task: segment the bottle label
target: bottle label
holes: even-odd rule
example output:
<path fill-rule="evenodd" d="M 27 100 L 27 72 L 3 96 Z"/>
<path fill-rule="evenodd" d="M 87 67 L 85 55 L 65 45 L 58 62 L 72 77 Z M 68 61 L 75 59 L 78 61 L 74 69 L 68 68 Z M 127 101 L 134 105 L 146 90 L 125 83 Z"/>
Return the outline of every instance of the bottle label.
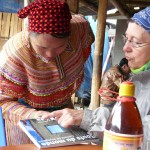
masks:
<path fill-rule="evenodd" d="M 104 133 L 103 149 L 104 150 L 113 150 L 111 149 L 116 150 L 140 150 L 142 149 L 143 135 L 144 134 L 139 135 L 135 135 L 121 134 L 116 133 L 105 130 Z"/>

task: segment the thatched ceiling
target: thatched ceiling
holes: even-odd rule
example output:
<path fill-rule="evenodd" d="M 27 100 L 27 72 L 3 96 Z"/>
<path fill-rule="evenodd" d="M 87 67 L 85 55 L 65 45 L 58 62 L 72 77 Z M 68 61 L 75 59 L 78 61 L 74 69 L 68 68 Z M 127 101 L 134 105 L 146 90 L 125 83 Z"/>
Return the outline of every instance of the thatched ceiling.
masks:
<path fill-rule="evenodd" d="M 119 10 L 115 13 L 110 15 L 107 15 L 107 17 L 112 18 L 116 18 L 120 16 L 126 16 L 128 18 L 132 16 L 135 12 L 139 11 L 139 10 L 135 10 L 134 7 L 140 7 L 140 10 L 144 8 L 148 6 L 150 6 L 150 0 L 109 0 L 108 3 L 108 10 L 110 10 L 116 8 Z M 98 7 L 98 3 L 101 1 L 99 0 L 72 0 L 75 1 L 79 1 L 79 4 L 78 13 L 85 15 L 97 15 Z M 66 0 L 68 1 L 70 0 Z"/>

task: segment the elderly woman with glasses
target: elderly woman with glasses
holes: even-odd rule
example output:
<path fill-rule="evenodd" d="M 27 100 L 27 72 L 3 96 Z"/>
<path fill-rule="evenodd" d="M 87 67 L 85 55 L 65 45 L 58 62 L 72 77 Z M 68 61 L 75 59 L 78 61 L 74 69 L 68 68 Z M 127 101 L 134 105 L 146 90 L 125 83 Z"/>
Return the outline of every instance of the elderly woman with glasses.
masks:
<path fill-rule="evenodd" d="M 149 124 L 150 124 L 150 7 L 148 7 L 143 10 L 135 14 L 131 19 L 128 24 L 127 30 L 126 31 L 124 37 L 125 44 L 123 49 L 125 56 L 128 60 L 128 64 L 131 69 L 132 75 L 130 79 L 130 80 L 134 82 L 135 86 L 135 92 L 136 102 L 139 109 L 140 114 L 142 118 L 144 127 L 145 126 Z M 100 138 L 102 138 L 103 133 L 106 122 L 108 117 L 110 113 L 110 109 L 106 107 L 101 107 L 94 110 L 89 110 L 87 109 L 83 111 L 82 110 L 78 110 L 66 109 L 54 112 L 53 112 L 48 116 L 43 116 L 44 118 L 55 117 L 58 122 L 59 123 L 64 127 L 68 127 L 72 125 L 78 125 L 82 128 L 89 131 L 90 132 L 97 135 Z"/>

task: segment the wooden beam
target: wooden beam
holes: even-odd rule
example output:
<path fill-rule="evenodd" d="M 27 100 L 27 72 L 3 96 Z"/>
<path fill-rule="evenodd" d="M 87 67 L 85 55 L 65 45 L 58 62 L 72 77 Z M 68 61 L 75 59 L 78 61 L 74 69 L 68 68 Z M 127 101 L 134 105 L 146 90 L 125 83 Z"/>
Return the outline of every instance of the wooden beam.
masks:
<path fill-rule="evenodd" d="M 107 15 L 107 19 L 128 19 L 126 16 L 122 15 L 118 12 L 115 12 L 117 13 L 109 14 Z"/>
<path fill-rule="evenodd" d="M 3 13 L 2 20 L 2 26 L 1 30 L 0 37 L 7 39 L 9 38 L 10 26 L 11 17 L 11 13 Z"/>
<path fill-rule="evenodd" d="M 4 13 L 0 12 L 0 32 L 1 34 L 2 22 L 2 14 Z"/>
<path fill-rule="evenodd" d="M 93 66 L 92 82 L 91 95 L 91 102 L 89 108 L 93 110 L 100 106 L 100 96 L 98 95 L 98 91 L 100 87 L 101 83 L 102 65 L 102 59 L 104 43 L 105 35 L 106 20 L 107 10 L 108 0 L 99 0 L 98 16 L 97 25 L 97 29 L 95 43 L 94 59 Z"/>
<path fill-rule="evenodd" d="M 123 15 L 127 17 L 128 18 L 132 17 L 131 16 L 131 14 L 128 14 L 130 13 L 126 11 L 128 10 L 125 10 L 118 0 L 111 0 L 109 1 L 113 4 L 111 5 L 114 5 L 115 9 L 116 7 L 122 16 Z"/>
<path fill-rule="evenodd" d="M 130 0 L 126 0 L 125 3 L 128 4 L 133 4 L 138 5 L 139 4 L 143 4 L 147 6 L 149 6 L 150 5 L 150 1 L 140 1 L 136 0 L 132 1 Z"/>
<path fill-rule="evenodd" d="M 144 1 L 145 2 L 141 1 L 131 1 L 127 0 L 126 3 L 126 5 L 130 7 L 130 6 L 135 7 L 145 7 L 150 6 L 150 0 L 149 2 L 147 1 L 148 2 Z"/>
<path fill-rule="evenodd" d="M 15 13 L 12 13 L 10 25 L 10 29 L 9 38 L 13 36 L 14 34 L 14 27 L 17 27 L 17 22 L 15 20 Z"/>
<path fill-rule="evenodd" d="M 79 0 L 66 0 L 69 6 L 71 12 L 78 14 L 79 8 Z"/>

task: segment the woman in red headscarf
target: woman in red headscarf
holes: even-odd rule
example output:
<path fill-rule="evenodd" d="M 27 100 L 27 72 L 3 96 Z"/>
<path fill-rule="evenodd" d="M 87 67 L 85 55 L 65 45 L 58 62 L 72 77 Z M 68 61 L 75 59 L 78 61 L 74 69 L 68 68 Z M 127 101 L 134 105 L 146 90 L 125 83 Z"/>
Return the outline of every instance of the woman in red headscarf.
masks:
<path fill-rule="evenodd" d="M 73 108 L 71 100 L 71 95 L 77 90 L 81 83 L 84 75 L 83 70 L 84 63 L 89 55 L 91 49 L 91 45 L 94 40 L 94 37 L 89 24 L 82 16 L 77 15 L 71 16 L 68 5 L 65 3 L 58 0 L 37 0 L 18 11 L 19 18 L 26 18 L 28 15 L 28 28 L 12 37 L 4 46 L 0 54 L 0 97 L 1 99 L 0 104 L 3 110 L 3 114 L 6 122 L 6 133 L 8 138 L 7 145 L 27 143 L 29 141 L 22 134 L 20 130 L 18 129 L 17 124 L 20 119 L 35 118 L 50 113 L 47 111 L 52 111 L 64 108 Z M 17 133 L 17 136 L 13 133 Z"/>

